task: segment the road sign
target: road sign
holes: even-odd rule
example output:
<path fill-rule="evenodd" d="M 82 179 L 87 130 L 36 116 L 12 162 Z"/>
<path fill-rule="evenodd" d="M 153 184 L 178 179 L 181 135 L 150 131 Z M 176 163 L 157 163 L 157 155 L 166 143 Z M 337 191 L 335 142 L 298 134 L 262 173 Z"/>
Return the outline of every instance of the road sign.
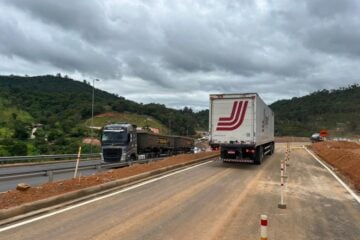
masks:
<path fill-rule="evenodd" d="M 323 137 L 327 137 L 328 135 L 328 131 L 325 129 L 324 129 L 320 131 L 320 136 Z"/>

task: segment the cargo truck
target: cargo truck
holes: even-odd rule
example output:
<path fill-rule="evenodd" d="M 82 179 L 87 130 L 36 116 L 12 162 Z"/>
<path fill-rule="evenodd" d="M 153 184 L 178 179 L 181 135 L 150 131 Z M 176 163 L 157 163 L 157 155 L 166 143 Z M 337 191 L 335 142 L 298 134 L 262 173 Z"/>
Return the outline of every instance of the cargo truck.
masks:
<path fill-rule="evenodd" d="M 101 142 L 103 162 L 117 162 L 134 161 L 138 159 L 144 159 L 163 156 L 166 155 L 171 155 L 181 153 L 190 153 L 194 146 L 194 141 L 191 137 L 178 136 L 174 136 L 155 134 L 144 131 L 137 131 L 136 126 L 128 123 L 120 123 L 116 124 L 111 124 L 104 126 L 102 130 Z"/>
<path fill-rule="evenodd" d="M 271 155 L 274 151 L 275 147 L 274 142 L 274 113 L 264 102 L 257 93 L 240 93 L 238 94 L 210 94 L 210 100 L 209 123 L 210 141 L 210 145 L 213 150 L 220 150 L 220 157 L 223 162 L 245 162 L 261 164 L 265 155 Z"/>

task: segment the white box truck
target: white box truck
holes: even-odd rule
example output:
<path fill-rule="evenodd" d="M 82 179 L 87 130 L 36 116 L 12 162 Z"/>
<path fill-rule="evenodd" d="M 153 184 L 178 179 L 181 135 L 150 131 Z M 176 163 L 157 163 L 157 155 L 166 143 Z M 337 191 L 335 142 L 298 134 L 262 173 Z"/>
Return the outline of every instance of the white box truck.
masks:
<path fill-rule="evenodd" d="M 225 162 L 245 162 L 261 164 L 265 155 L 271 155 L 274 151 L 274 113 L 264 102 L 257 93 L 241 93 L 237 94 L 210 94 L 210 100 L 209 123 L 210 141 L 210 145 L 213 150 L 220 150 L 220 158 Z"/>

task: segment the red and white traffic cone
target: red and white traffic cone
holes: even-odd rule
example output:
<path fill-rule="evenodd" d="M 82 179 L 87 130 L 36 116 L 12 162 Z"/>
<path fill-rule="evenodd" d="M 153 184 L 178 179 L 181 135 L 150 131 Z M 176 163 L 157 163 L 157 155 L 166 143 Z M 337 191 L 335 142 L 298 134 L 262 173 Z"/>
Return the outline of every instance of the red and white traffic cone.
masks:
<path fill-rule="evenodd" d="M 261 235 L 260 240 L 266 240 L 268 239 L 267 234 L 267 225 L 268 227 L 267 215 L 261 215 L 261 222 L 260 233 Z"/>

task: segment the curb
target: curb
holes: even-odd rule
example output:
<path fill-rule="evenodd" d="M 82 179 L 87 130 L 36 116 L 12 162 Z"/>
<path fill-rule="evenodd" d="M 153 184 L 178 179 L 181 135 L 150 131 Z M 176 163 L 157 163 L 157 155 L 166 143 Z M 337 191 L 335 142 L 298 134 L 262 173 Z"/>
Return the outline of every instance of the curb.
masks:
<path fill-rule="evenodd" d="M 55 196 L 45 199 L 38 200 L 33 202 L 25 203 L 25 204 L 7 209 L 0 210 L 0 221 L 3 221 L 7 219 L 32 212 L 37 210 L 44 209 L 47 211 L 45 208 L 47 208 L 73 200 L 84 197 L 94 194 L 98 193 L 99 195 L 103 192 L 111 189 L 121 187 L 127 184 L 142 180 L 148 179 L 166 172 L 172 171 L 176 170 L 208 160 L 219 155 L 213 155 L 194 160 L 190 162 L 182 163 L 165 167 L 148 172 L 146 172 L 133 176 L 93 186 L 75 191 L 70 192 Z M 40 214 L 39 212 L 34 214 Z M 1 226 L 4 223 L 0 223 Z"/>

